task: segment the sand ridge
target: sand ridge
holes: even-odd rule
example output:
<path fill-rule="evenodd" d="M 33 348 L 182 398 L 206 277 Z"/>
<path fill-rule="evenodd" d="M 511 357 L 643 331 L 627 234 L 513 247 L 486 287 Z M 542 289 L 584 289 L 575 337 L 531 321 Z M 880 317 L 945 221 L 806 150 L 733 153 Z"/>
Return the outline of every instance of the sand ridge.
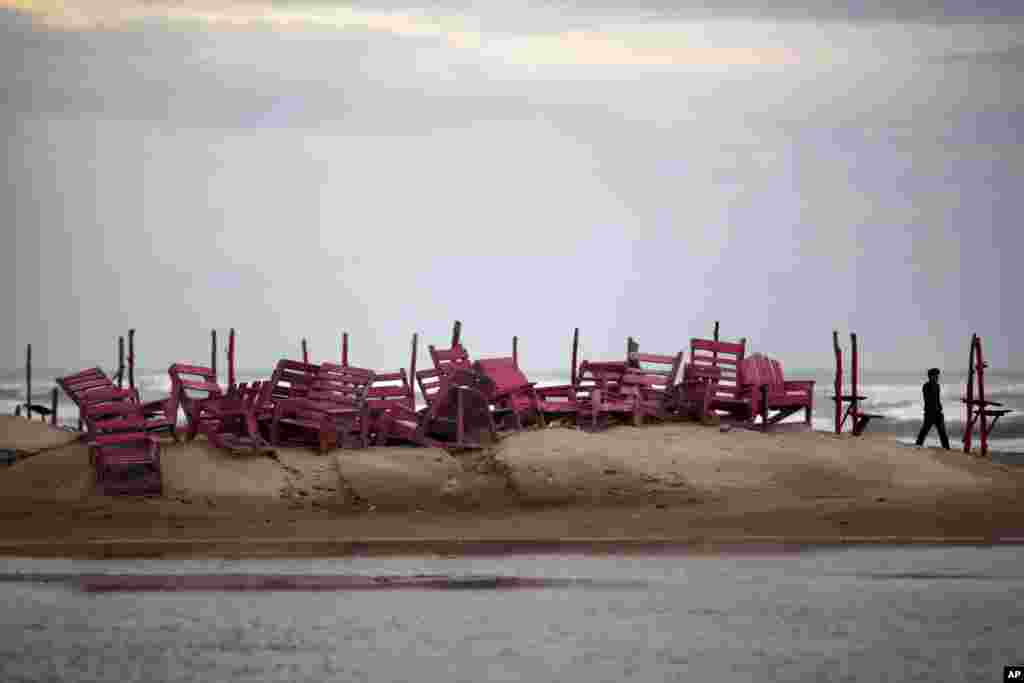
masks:
<path fill-rule="evenodd" d="M 635 536 L 711 533 L 745 536 L 816 534 L 825 537 L 852 533 L 890 535 L 896 522 L 905 533 L 931 536 L 1003 533 L 1024 536 L 1021 519 L 1024 472 L 953 451 L 907 448 L 878 434 L 858 438 L 819 433 L 763 433 L 690 423 L 620 426 L 596 435 L 561 426 L 509 434 L 487 450 L 458 452 L 409 447 L 336 450 L 322 456 L 308 449 L 280 448 L 268 454 L 241 454 L 217 450 L 201 437 L 187 444 L 160 439 L 164 493 L 159 499 L 106 498 L 95 495 L 87 448 L 72 435 L 14 417 L 0 417 L 0 447 L 29 447 L 17 463 L 0 471 L 0 519 L 6 519 L 6 539 L 70 538 L 151 538 L 186 543 L 189 538 L 222 537 L 243 548 L 245 538 L 331 536 L 433 538 Z M 286 554 L 320 545 L 269 544 Z"/>

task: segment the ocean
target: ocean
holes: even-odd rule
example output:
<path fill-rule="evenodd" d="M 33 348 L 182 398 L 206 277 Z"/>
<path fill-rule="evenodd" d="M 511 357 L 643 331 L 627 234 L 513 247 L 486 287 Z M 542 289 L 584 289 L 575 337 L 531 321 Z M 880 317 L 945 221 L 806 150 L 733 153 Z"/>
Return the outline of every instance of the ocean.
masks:
<path fill-rule="evenodd" d="M 868 428 L 871 433 L 885 433 L 901 443 L 913 443 L 922 420 L 922 403 L 921 386 L 926 379 L 921 372 L 862 372 L 860 392 L 868 397 L 862 407 L 867 411 L 884 415 L 885 419 L 872 421 Z M 986 375 L 986 393 L 989 398 L 1015 411 L 999 420 L 990 443 L 990 450 L 1006 453 L 1024 454 L 1024 372 L 989 371 Z M 790 379 L 815 379 L 815 406 L 812 417 L 812 429 L 832 432 L 834 423 L 834 404 L 829 398 L 833 393 L 834 372 L 830 370 L 786 371 Z M 942 397 L 948 433 L 953 447 L 959 447 L 966 413 L 960 398 L 965 390 L 966 374 L 944 373 L 942 379 Z M 24 370 L 0 371 L 0 414 L 12 414 L 17 404 L 25 399 Z M 166 371 L 136 371 L 136 383 L 144 399 L 157 399 L 169 394 L 170 382 Z M 33 402 L 50 405 L 50 391 L 55 385 L 54 379 L 73 370 L 36 370 L 33 374 Z M 77 408 L 60 392 L 58 406 L 58 424 L 72 427 L 77 424 Z M 527 375 L 540 386 L 568 383 L 568 373 L 531 373 L 527 371 Z M 239 371 L 237 381 L 251 381 L 270 377 L 271 369 Z M 939 446 L 939 440 L 934 428 L 925 443 L 929 446 Z M 786 422 L 801 421 L 802 415 L 789 417 Z"/>
<path fill-rule="evenodd" d="M 5 608 L 0 630 L 0 678 L 8 683 L 47 681 L 406 681 L 447 683 L 493 681 L 591 683 L 627 681 L 885 681 L 987 682 L 1002 680 L 1003 666 L 1024 663 L 1024 546 L 824 549 L 774 555 L 621 557 L 515 556 L 496 558 L 374 558 L 266 560 L 97 561 L 0 559 L 0 594 Z M 504 590 L 486 589 L 310 592 L 292 591 L 88 593 L 80 589 L 76 576 L 94 574 L 290 574 L 510 576 L 553 578 L 570 587 Z"/>

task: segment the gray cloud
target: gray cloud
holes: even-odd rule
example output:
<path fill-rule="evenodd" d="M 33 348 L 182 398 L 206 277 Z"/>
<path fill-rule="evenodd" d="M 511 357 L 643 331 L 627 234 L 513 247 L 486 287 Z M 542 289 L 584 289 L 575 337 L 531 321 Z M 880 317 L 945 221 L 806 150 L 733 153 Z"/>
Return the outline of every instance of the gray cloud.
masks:
<path fill-rule="evenodd" d="M 309 336 L 316 357 L 333 357 L 341 329 L 352 331 L 354 360 L 383 368 L 404 363 L 410 333 L 418 329 L 428 343 L 444 340 L 454 317 L 466 321 L 466 340 L 476 352 L 506 352 L 513 334 L 521 335 L 527 369 L 563 368 L 572 327 L 579 324 L 589 353 L 619 354 L 626 335 L 639 336 L 646 348 L 671 350 L 721 318 L 726 333 L 804 365 L 829 365 L 831 328 L 860 331 L 876 367 L 918 366 L 923 355 L 959 367 L 967 333 L 981 331 L 994 364 L 1023 364 L 1020 321 L 1008 310 L 1022 279 L 1011 259 L 1020 252 L 1021 92 L 1020 75 L 973 58 L 933 63 L 929 55 L 984 42 L 985 33 L 914 33 L 915 27 L 889 27 L 881 34 L 848 34 L 842 24 L 793 28 L 802 45 L 833 38 L 853 57 L 832 63 L 726 69 L 525 66 L 438 46 L 437 41 L 363 30 L 282 34 L 265 28 L 227 32 L 150 24 L 119 31 L 49 31 L 7 12 L 0 21 L 0 61 L 18 66 L 0 75 L 0 132 L 7 142 L 7 171 L 0 195 L 14 229 L 0 236 L 0 283 L 8 293 L 0 314 L 15 322 L 0 333 L 11 366 L 28 340 L 51 365 L 91 364 L 109 359 L 115 334 L 138 327 L 142 362 L 152 367 L 208 354 L 208 328 L 239 328 L 241 365 L 264 367 Z M 582 22 L 625 9 L 591 4 L 564 20 Z M 505 24 L 509 31 L 561 25 L 552 18 Z M 977 304 L 970 291 L 980 286 L 994 293 Z M 868 36 L 887 46 L 870 60 Z M 873 17 L 905 21 L 880 5 Z M 995 26 L 994 35 L 1005 44 L 1013 30 Z M 752 14 L 753 8 L 734 5 L 723 14 Z"/>

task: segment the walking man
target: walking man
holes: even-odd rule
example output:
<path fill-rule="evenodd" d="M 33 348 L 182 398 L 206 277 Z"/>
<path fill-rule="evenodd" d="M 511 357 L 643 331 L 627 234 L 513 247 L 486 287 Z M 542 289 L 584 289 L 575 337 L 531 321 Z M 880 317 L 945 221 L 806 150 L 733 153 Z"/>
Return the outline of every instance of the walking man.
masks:
<path fill-rule="evenodd" d="M 922 446 L 927 435 L 933 424 L 937 429 L 942 445 L 946 450 L 950 449 L 948 438 L 946 431 L 940 398 L 940 391 L 939 378 L 940 372 L 938 368 L 930 368 L 928 372 L 928 381 L 923 385 L 924 409 L 924 421 L 916 441 L 917 446 Z"/>

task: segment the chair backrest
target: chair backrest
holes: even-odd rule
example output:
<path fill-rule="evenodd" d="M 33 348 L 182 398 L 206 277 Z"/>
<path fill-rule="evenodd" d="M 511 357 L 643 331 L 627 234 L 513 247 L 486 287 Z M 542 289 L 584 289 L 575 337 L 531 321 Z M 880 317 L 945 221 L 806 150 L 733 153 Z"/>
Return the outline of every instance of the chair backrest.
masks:
<path fill-rule="evenodd" d="M 77 406 L 81 407 L 81 401 L 85 393 L 94 389 L 109 388 L 114 388 L 113 381 L 97 366 L 71 375 L 57 378 L 56 382 L 64 392 Z"/>
<path fill-rule="evenodd" d="M 471 365 L 468 352 L 465 347 L 460 344 L 448 349 L 438 349 L 432 345 L 427 346 L 436 370 L 437 369 L 449 374 L 456 369 L 469 369 Z"/>
<path fill-rule="evenodd" d="M 627 372 L 627 363 L 622 361 L 601 361 L 597 362 L 589 361 L 583 361 L 579 366 L 577 373 L 577 382 L 576 390 L 579 396 L 587 396 L 594 388 L 600 388 L 607 396 L 619 392 L 622 384 L 622 379 Z"/>
<path fill-rule="evenodd" d="M 438 368 L 416 371 L 416 381 L 426 404 L 430 407 L 441 390 L 442 386 L 443 371 Z"/>
<path fill-rule="evenodd" d="M 494 384 L 494 390 L 497 395 L 512 393 L 528 387 L 529 381 L 519 368 L 513 357 L 502 357 L 500 358 L 480 359 L 473 364 L 473 369 L 491 380 Z"/>
<path fill-rule="evenodd" d="M 139 403 L 114 398 L 113 400 L 98 400 L 88 403 L 83 403 L 81 409 L 82 418 L 86 426 L 88 434 L 92 437 L 102 434 L 129 431 L 139 431 L 145 429 L 146 419 Z M 110 395 L 117 396 L 113 392 L 127 391 L 114 388 Z M 105 392 L 109 390 L 96 390 Z"/>
<path fill-rule="evenodd" d="M 653 365 L 660 369 L 628 367 L 626 372 L 621 381 L 623 393 L 635 395 L 646 402 L 662 403 L 667 400 L 673 386 L 675 386 L 684 355 L 682 351 L 675 356 L 667 356 L 632 352 L 628 354 L 628 361 L 640 364 Z"/>
<path fill-rule="evenodd" d="M 721 398 L 740 401 L 742 390 L 740 372 L 746 349 L 746 342 L 742 339 L 739 343 L 693 338 L 691 342 L 691 372 L 699 376 L 711 376 L 717 368 L 719 378 L 715 388 L 715 398 Z"/>
<path fill-rule="evenodd" d="M 781 363 L 762 354 L 756 353 L 744 359 L 740 375 L 744 385 L 752 385 L 757 388 L 767 384 L 769 393 L 780 392 L 784 391 L 785 387 Z"/>
<path fill-rule="evenodd" d="M 216 374 L 211 368 L 183 363 L 174 363 L 167 369 L 173 386 L 186 391 L 199 391 L 204 392 L 208 395 L 202 398 L 211 397 L 223 394 L 223 390 L 217 382 Z M 198 398 L 191 395 L 190 398 Z"/>
<path fill-rule="evenodd" d="M 679 374 L 683 364 L 685 352 L 681 351 L 674 355 L 668 355 L 633 352 L 627 354 L 627 365 L 631 365 L 635 369 L 639 369 L 642 374 L 651 375 L 660 375 L 664 380 L 663 384 L 670 388 L 681 380 Z"/>
<path fill-rule="evenodd" d="M 306 397 L 319 370 L 320 365 L 287 359 L 280 359 L 276 365 L 274 373 L 271 379 L 270 401 L 285 399 Z"/>
<path fill-rule="evenodd" d="M 411 410 L 415 410 L 415 396 L 413 388 L 404 369 L 400 369 L 396 372 L 390 373 L 374 373 L 374 378 L 367 395 L 367 402 L 371 410 L 385 410 L 397 403 L 405 406 Z"/>
<path fill-rule="evenodd" d="M 184 363 L 174 363 L 168 369 L 171 385 L 170 411 L 176 416 L 179 405 L 183 406 L 187 412 L 192 401 L 201 399 L 221 397 L 225 394 L 216 380 L 216 375 L 212 368 Z"/>
<path fill-rule="evenodd" d="M 338 406 L 358 408 L 364 404 L 367 398 L 367 393 L 374 379 L 373 371 L 365 369 L 338 365 L 330 363 L 323 363 L 314 377 L 308 393 L 306 397 L 312 401 L 327 403 Z"/>

